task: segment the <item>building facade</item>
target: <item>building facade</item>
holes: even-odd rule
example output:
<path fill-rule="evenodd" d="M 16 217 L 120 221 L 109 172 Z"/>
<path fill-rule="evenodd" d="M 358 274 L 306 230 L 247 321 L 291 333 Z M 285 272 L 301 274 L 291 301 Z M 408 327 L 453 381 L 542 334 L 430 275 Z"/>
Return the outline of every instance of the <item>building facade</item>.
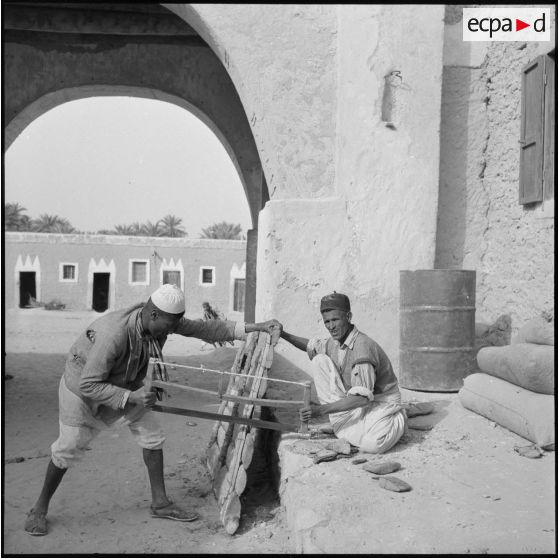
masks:
<path fill-rule="evenodd" d="M 245 263 L 246 241 L 147 237 L 77 234 L 59 234 L 7 232 L 5 236 L 4 255 L 5 285 L 4 299 L 6 308 L 26 308 L 38 305 L 59 302 L 68 310 L 88 311 L 93 310 L 100 312 L 122 308 L 147 299 L 154 290 L 164 283 L 174 283 L 186 292 L 186 310 L 189 317 L 202 317 L 202 303 L 207 301 L 231 319 L 243 319 L 244 313 Z"/>
<path fill-rule="evenodd" d="M 308 337 L 325 333 L 318 310 L 320 297 L 333 290 L 350 294 L 355 322 L 382 345 L 398 369 L 399 337 L 400 270 L 441 268 L 477 270 L 477 321 L 490 322 L 503 313 L 511 316 L 514 331 L 530 318 L 554 311 L 554 207 L 553 173 L 555 10 L 551 7 L 551 41 L 541 42 L 467 43 L 462 40 L 462 5 L 425 4 L 313 5 L 197 4 L 128 5 L 128 10 L 149 10 L 141 21 L 90 4 L 81 15 L 63 5 L 49 7 L 27 3 L 4 10 L 4 67 L 6 147 L 36 118 L 55 106 L 71 100 L 102 95 L 131 95 L 173 102 L 202 118 L 222 140 L 241 175 L 253 220 L 246 254 L 248 295 L 255 298 L 255 319 L 278 318 L 287 329 Z M 149 274 L 158 274 L 155 261 L 131 246 L 118 278 L 130 273 L 128 258 L 150 260 Z M 306 355 L 282 342 L 276 349 L 295 365 L 307 367 Z M 538 149 L 526 151 L 525 130 L 536 130 Z M 535 187 L 526 177 L 545 176 Z M 146 287 L 130 285 L 138 294 Z M 32 257 L 21 264 L 34 266 Z M 524 171 L 533 164 L 538 172 Z"/>

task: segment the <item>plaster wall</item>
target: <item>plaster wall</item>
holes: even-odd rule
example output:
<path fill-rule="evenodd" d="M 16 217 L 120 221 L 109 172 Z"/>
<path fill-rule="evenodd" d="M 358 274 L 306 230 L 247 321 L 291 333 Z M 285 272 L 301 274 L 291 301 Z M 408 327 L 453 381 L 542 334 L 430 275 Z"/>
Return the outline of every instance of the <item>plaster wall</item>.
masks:
<path fill-rule="evenodd" d="M 518 203 L 519 149 L 521 106 L 521 79 L 523 67 L 537 56 L 554 48 L 554 43 L 530 43 L 510 42 L 470 44 L 455 39 L 461 32 L 461 21 L 446 26 L 445 58 L 442 99 L 442 118 L 440 162 L 440 204 L 435 267 L 455 269 L 477 269 L 477 322 L 493 322 L 500 314 L 510 314 L 514 332 L 529 319 L 554 310 L 554 219 L 548 203 L 524 207 Z"/>
<path fill-rule="evenodd" d="M 40 265 L 40 301 L 45 303 L 57 298 L 70 310 L 91 310 L 91 287 L 88 283 L 88 270 L 92 264 L 99 271 L 111 271 L 114 289 L 111 310 L 119 309 L 147 299 L 153 291 L 162 284 L 161 269 L 183 269 L 182 274 L 186 296 L 187 317 L 198 318 L 202 316 L 202 302 L 207 301 L 221 310 L 229 319 L 243 320 L 243 313 L 233 311 L 231 270 L 234 277 L 245 263 L 246 241 L 167 239 L 152 237 L 132 237 L 101 235 L 71 235 L 36 233 L 16 233 L 6 232 L 4 245 L 5 271 L 4 299 L 6 308 L 18 307 L 19 288 L 15 271 L 18 260 L 36 262 Z M 149 264 L 149 279 L 146 285 L 129 284 L 130 260 L 147 260 Z M 77 281 L 73 283 L 60 281 L 60 263 L 77 264 Z M 214 285 L 201 284 L 200 267 L 214 267 Z"/>
<path fill-rule="evenodd" d="M 163 4 L 167 8 L 186 20 L 212 48 L 228 71 L 241 99 L 250 123 L 262 164 L 271 199 L 316 198 L 334 193 L 335 155 L 337 16 L 337 7 L 330 5 L 182 4 Z"/>
<path fill-rule="evenodd" d="M 399 270 L 433 267 L 438 187 L 439 113 L 441 73 L 442 11 L 437 7 L 416 9 L 411 6 L 338 6 L 337 83 L 334 103 L 336 114 L 335 194 L 319 200 L 273 200 L 267 204 L 260 218 L 260 250 L 257 261 L 267 264 L 267 273 L 258 286 L 258 293 L 267 293 L 265 300 L 259 299 L 260 309 L 275 295 L 275 300 L 266 313 L 280 316 L 286 328 L 304 336 L 325 335 L 318 310 L 320 297 L 334 289 L 351 295 L 354 322 L 383 346 L 397 370 L 399 358 Z M 403 80 L 398 92 L 393 127 L 388 128 L 381 118 L 385 76 L 395 70 L 400 70 Z M 290 352 L 302 368 L 306 356 Z M 426 72 L 420 62 L 423 58 L 430 61 Z M 419 27 L 425 31 L 424 35 L 413 33 Z"/>
<path fill-rule="evenodd" d="M 346 292 L 352 297 L 355 322 L 379 341 L 398 366 L 398 327 L 399 269 L 433 267 L 438 189 L 439 133 L 443 27 L 443 6 L 393 6 L 287 5 L 262 7 L 245 5 L 192 5 L 166 6 L 186 19 L 216 52 L 229 71 L 248 114 L 264 170 L 271 199 L 260 214 L 258 246 L 258 280 L 256 318 L 278 317 L 289 331 L 305 336 L 325 334 L 318 310 L 319 297 L 333 289 Z M 404 82 L 398 91 L 394 127 L 388 129 L 381 119 L 385 75 L 394 70 L 400 70 Z M 282 342 L 277 350 L 305 369 L 305 355 Z"/>

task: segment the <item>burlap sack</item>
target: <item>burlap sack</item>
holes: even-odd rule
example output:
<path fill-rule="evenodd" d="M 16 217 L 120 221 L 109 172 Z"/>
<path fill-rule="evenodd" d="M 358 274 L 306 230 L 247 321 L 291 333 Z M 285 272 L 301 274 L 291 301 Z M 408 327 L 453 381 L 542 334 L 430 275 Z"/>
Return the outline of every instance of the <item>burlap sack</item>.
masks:
<path fill-rule="evenodd" d="M 522 327 L 520 329 L 514 340 L 514 343 L 530 343 L 554 346 L 554 321 L 547 321 L 542 318 L 536 318 L 529 321 Z"/>
<path fill-rule="evenodd" d="M 465 378 L 463 387 L 459 392 L 458 397 L 463 406 L 491 420 L 524 438 L 542 447 L 547 447 L 555 443 L 554 424 L 554 396 L 535 393 L 495 377 L 480 373 L 476 373 Z"/>
<path fill-rule="evenodd" d="M 479 350 L 477 357 L 478 366 L 482 372 L 492 375 L 534 392 L 550 395 L 554 393 L 554 347 L 547 345 L 539 345 L 531 343 L 522 343 L 501 347 L 485 347 Z"/>

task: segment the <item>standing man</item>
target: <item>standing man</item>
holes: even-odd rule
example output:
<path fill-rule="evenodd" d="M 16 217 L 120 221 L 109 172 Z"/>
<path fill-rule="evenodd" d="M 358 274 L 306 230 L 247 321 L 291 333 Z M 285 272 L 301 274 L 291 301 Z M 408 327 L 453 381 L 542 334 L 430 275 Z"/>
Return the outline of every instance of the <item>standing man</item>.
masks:
<path fill-rule="evenodd" d="M 254 324 L 218 320 L 190 320 L 185 317 L 185 294 L 175 285 L 165 284 L 154 292 L 146 303 L 141 303 L 127 309 L 109 313 L 94 321 L 78 338 L 70 349 L 59 388 L 59 437 L 51 446 L 51 457 L 40 496 L 28 514 L 24 528 L 30 535 L 47 535 L 46 515 L 52 497 L 67 470 L 80 459 L 91 440 L 103 430 L 113 425 L 127 425 L 143 451 L 143 458 L 148 471 L 152 496 L 151 517 L 180 521 L 193 521 L 199 517 L 196 513 L 183 510 L 167 497 L 163 473 L 163 444 L 166 437 L 150 409 L 160 395 L 142 387 L 151 356 L 163 361 L 161 350 L 170 332 L 211 342 L 244 339 L 247 333 L 258 331 L 271 332 L 282 326 L 275 320 Z M 165 364 L 154 366 L 161 378 L 166 379 Z"/>
<path fill-rule="evenodd" d="M 280 336 L 299 349 L 306 351 L 312 362 L 312 374 L 319 402 L 301 410 L 301 420 L 327 415 L 336 436 L 346 440 L 364 452 L 375 453 L 384 453 L 394 446 L 405 432 L 407 418 L 402 406 L 398 382 L 389 359 L 378 343 L 360 331 L 351 322 L 352 316 L 349 299 L 346 295 L 335 292 L 321 299 L 320 309 L 324 324 L 331 336 L 327 339 L 307 339 L 282 331 Z"/>

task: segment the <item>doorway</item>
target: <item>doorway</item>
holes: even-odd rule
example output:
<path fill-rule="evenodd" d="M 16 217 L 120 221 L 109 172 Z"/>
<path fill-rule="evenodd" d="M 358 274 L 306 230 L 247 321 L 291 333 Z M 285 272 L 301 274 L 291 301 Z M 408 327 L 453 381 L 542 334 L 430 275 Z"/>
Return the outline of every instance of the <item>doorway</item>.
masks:
<path fill-rule="evenodd" d="M 27 308 L 32 306 L 36 298 L 36 272 L 19 272 L 19 308 Z"/>
<path fill-rule="evenodd" d="M 93 285 L 92 308 L 94 311 L 103 312 L 108 309 L 109 301 L 109 291 L 110 273 L 93 273 Z"/>
<path fill-rule="evenodd" d="M 181 272 L 177 270 L 163 270 L 163 284 L 175 284 L 178 288 L 182 288 L 181 283 Z"/>

